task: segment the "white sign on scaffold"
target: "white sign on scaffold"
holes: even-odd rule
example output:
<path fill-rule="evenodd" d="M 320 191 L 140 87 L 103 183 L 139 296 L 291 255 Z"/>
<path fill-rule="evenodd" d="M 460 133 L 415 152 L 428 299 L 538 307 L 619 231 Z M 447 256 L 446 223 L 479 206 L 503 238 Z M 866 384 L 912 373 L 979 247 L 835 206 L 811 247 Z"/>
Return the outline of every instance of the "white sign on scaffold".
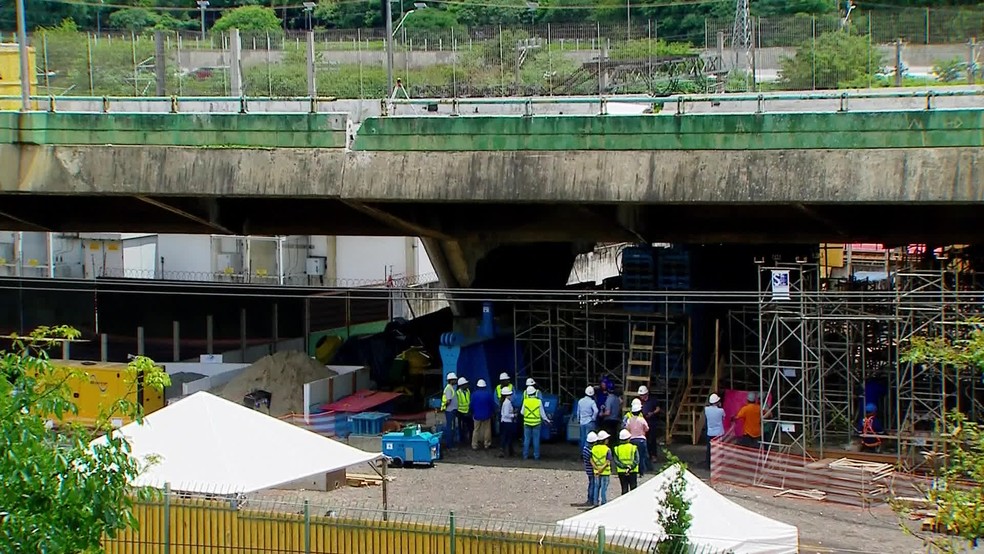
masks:
<path fill-rule="evenodd" d="M 790 300 L 790 270 L 772 270 L 772 277 L 771 281 L 772 293 L 773 300 Z"/>

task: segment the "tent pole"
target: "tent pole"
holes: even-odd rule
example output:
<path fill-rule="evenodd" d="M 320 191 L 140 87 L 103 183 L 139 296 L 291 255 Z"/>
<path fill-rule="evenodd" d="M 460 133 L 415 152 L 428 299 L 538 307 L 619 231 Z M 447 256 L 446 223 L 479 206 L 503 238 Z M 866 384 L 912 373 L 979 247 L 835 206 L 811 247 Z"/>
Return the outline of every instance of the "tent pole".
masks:
<path fill-rule="evenodd" d="M 388 499 L 387 476 L 388 457 L 382 456 L 381 473 L 382 480 L 381 482 L 382 488 L 383 521 L 388 521 Z"/>

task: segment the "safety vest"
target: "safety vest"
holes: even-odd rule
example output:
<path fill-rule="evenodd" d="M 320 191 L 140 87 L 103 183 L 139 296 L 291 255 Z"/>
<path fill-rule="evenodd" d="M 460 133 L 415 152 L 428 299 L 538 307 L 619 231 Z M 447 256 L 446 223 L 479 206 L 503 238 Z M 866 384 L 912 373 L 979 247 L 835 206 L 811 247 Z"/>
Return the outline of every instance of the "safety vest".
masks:
<path fill-rule="evenodd" d="M 456 393 L 458 402 L 457 411 L 463 414 L 470 414 L 470 390 L 463 390 L 459 389 Z"/>
<path fill-rule="evenodd" d="M 448 384 L 443 391 L 440 410 L 442 411 L 446 411 L 448 407 L 448 393 L 450 390 L 452 397 L 455 393 L 455 388 L 450 384 Z"/>
<path fill-rule="evenodd" d="M 594 445 L 591 449 L 591 458 L 592 466 L 596 474 L 603 476 L 611 476 L 611 465 L 609 464 L 607 459 L 611 449 L 606 445 L 600 444 L 598 445 Z M 599 474 L 598 469 L 604 467 Z"/>
<path fill-rule="evenodd" d="M 501 397 L 502 399 L 501 391 L 503 387 L 501 384 L 496 386 L 495 391 L 495 399 L 497 404 L 501 404 Z"/>
<path fill-rule="evenodd" d="M 873 436 L 863 436 L 866 435 L 875 435 L 876 433 L 873 425 L 874 421 L 874 416 L 868 416 L 864 418 L 862 426 L 862 436 L 861 441 L 864 446 L 871 447 L 878 447 L 881 443 L 881 439 Z"/>
<path fill-rule="evenodd" d="M 638 473 L 639 468 L 636 462 L 636 457 L 638 450 L 636 445 L 629 443 L 622 443 L 614 447 L 614 457 L 618 460 L 617 473 L 624 474 Z"/>
<path fill-rule="evenodd" d="M 522 409 L 523 421 L 525 426 L 537 426 L 542 423 L 542 419 L 540 411 L 542 403 L 541 400 L 535 397 L 527 397 L 523 400 Z"/>

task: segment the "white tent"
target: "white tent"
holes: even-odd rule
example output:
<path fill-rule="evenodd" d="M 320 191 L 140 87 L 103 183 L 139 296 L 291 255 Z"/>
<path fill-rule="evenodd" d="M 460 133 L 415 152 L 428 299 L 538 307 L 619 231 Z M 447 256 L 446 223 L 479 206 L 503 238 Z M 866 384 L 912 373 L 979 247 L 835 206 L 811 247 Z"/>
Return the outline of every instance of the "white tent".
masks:
<path fill-rule="evenodd" d="M 143 425 L 131 423 L 119 429 L 132 445 L 131 455 L 140 460 L 142 472 L 133 485 L 162 488 L 168 483 L 173 490 L 222 494 L 245 493 L 268 488 L 382 458 L 380 453 L 369 453 L 349 446 L 246 407 L 204 392 L 199 392 L 163 408 L 144 418 Z M 105 441 L 104 436 L 95 441 Z"/>
<path fill-rule="evenodd" d="M 798 529 L 794 526 L 776 521 L 746 509 L 726 498 L 691 473 L 686 471 L 686 494 L 691 500 L 692 523 L 687 535 L 691 544 L 718 551 L 740 554 L 795 554 L 798 550 Z M 662 530 L 655 520 L 657 492 L 676 474 L 670 469 L 654 477 L 629 493 L 577 516 L 560 521 L 558 525 L 572 533 L 594 533 L 600 525 L 605 527 L 607 537 L 639 541 L 662 536 Z"/>

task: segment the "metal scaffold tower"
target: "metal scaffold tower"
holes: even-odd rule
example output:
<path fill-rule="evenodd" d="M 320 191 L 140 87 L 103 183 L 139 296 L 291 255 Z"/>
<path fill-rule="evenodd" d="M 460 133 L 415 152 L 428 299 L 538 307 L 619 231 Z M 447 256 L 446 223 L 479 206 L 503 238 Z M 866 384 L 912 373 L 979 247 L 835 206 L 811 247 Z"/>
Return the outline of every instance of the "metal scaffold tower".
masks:
<path fill-rule="evenodd" d="M 813 263 L 760 265 L 758 296 L 761 371 L 760 378 L 760 397 L 763 401 L 763 433 L 761 444 L 766 451 L 806 453 L 809 445 L 821 431 L 821 401 L 811 391 L 820 390 L 819 313 L 818 299 L 819 293 L 818 265 Z"/>

